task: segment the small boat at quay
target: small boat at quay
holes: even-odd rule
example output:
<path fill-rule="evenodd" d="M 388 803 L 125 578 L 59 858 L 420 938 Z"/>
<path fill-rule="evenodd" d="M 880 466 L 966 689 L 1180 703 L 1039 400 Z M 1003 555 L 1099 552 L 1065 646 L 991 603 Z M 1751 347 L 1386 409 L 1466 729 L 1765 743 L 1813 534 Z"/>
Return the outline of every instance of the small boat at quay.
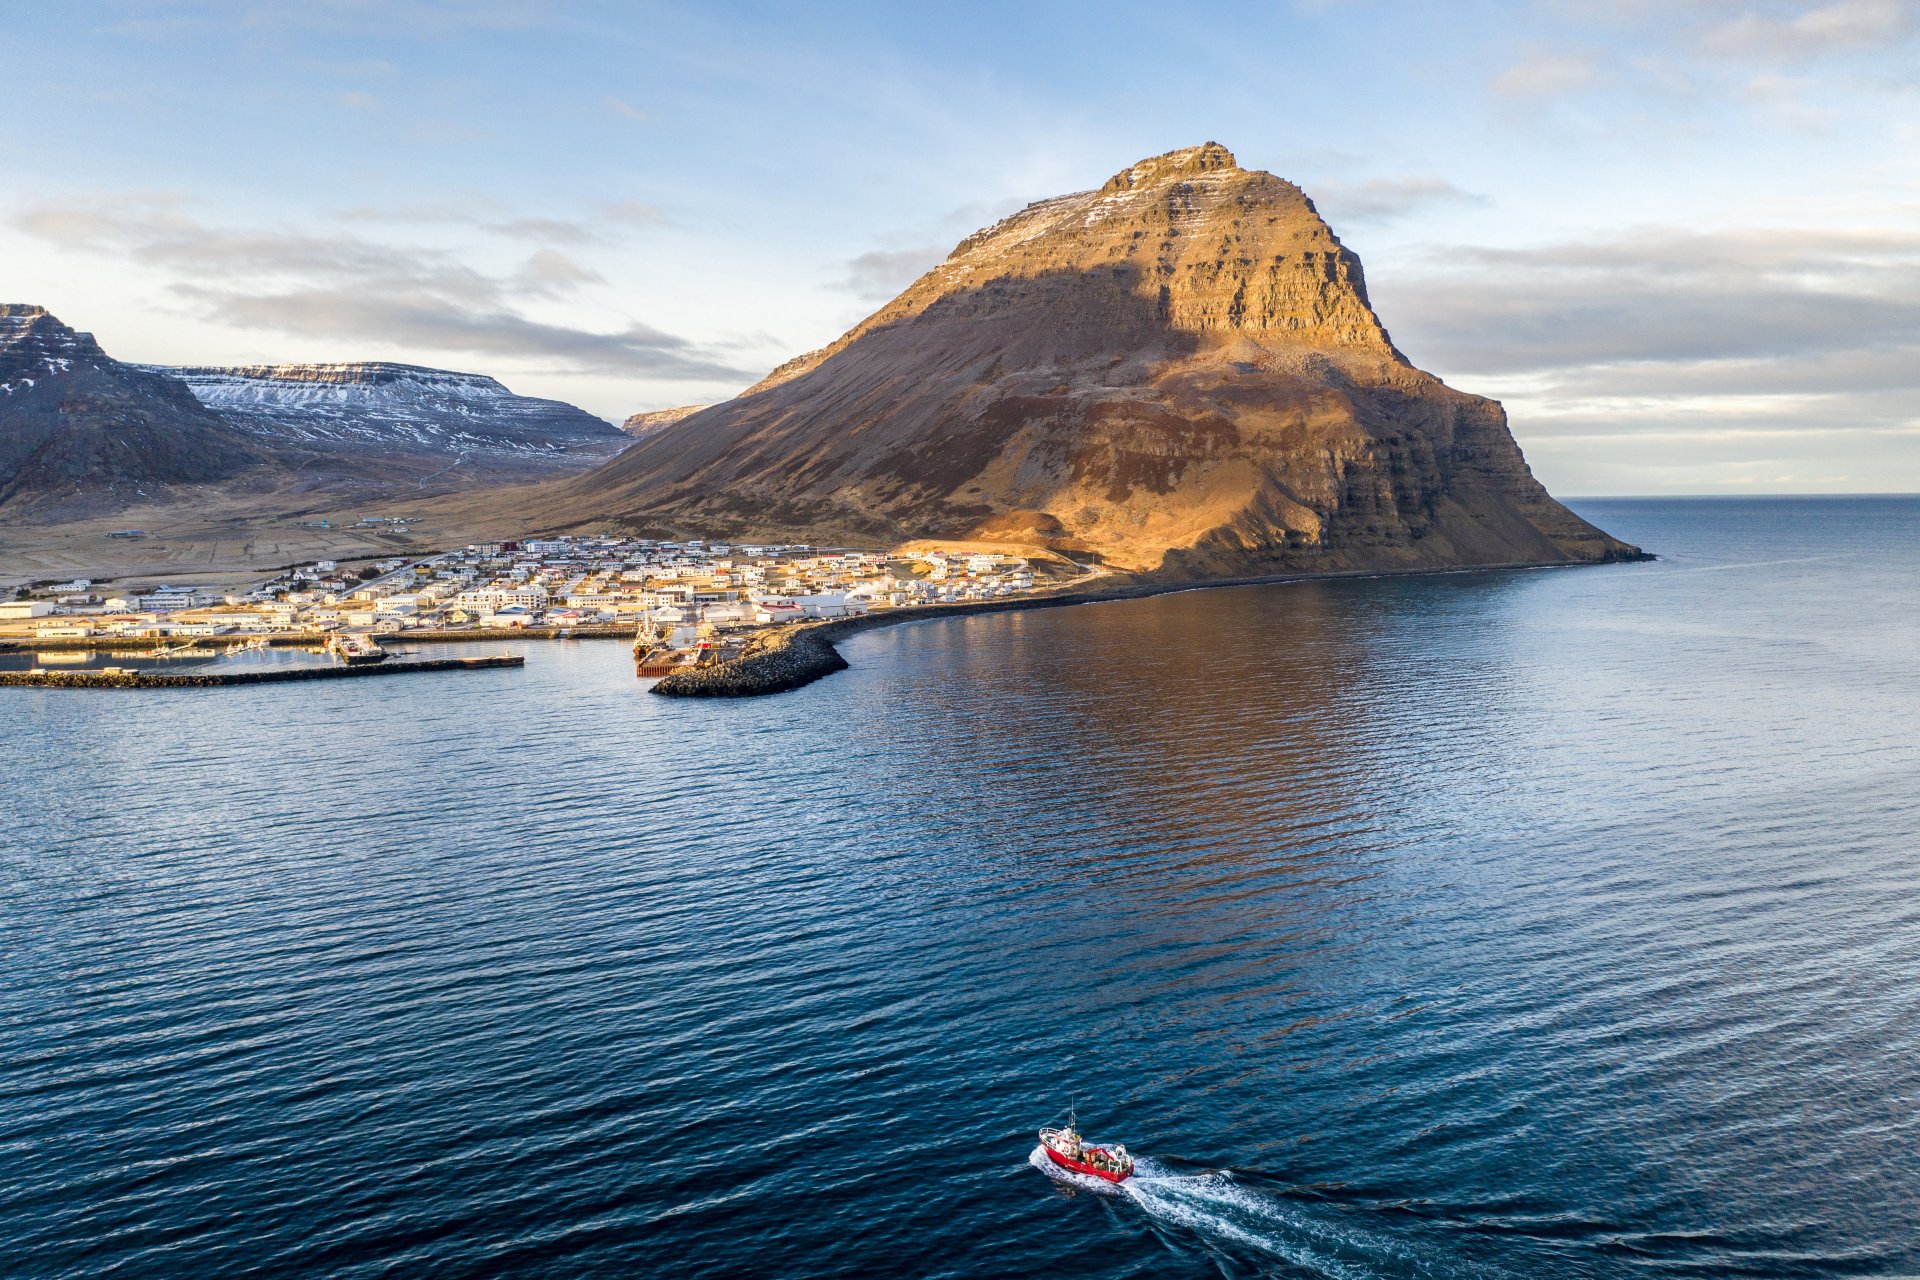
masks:
<path fill-rule="evenodd" d="M 1074 1172 L 1099 1178 L 1117 1184 L 1132 1175 L 1134 1164 L 1123 1145 L 1102 1146 L 1085 1142 L 1078 1131 L 1074 1120 L 1071 1116 L 1065 1126 L 1058 1128 L 1042 1128 L 1039 1132 L 1039 1140 L 1049 1159 L 1056 1165 Z"/>

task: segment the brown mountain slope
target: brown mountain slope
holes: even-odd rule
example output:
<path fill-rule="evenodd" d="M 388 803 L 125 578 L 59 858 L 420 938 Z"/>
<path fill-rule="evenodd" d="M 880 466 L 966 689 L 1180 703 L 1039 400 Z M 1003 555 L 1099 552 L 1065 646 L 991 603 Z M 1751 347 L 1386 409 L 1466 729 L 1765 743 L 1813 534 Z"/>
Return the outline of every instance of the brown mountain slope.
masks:
<path fill-rule="evenodd" d="M 1309 568 L 1379 568 L 1623 558 L 1636 553 L 1558 505 L 1531 476 L 1497 403 L 1453 390 L 1405 361 L 1370 308 L 1358 259 L 1343 247 L 1299 188 L 1268 173 L 1241 170 L 1226 149 L 1211 143 L 1140 162 L 1095 191 L 1040 202 L 962 242 L 948 259 L 836 343 L 784 365 L 746 393 L 648 435 L 610 464 L 548 490 L 566 520 L 824 541 L 982 540 L 1045 546 L 1102 557 L 1117 568 L 1194 579 Z"/>

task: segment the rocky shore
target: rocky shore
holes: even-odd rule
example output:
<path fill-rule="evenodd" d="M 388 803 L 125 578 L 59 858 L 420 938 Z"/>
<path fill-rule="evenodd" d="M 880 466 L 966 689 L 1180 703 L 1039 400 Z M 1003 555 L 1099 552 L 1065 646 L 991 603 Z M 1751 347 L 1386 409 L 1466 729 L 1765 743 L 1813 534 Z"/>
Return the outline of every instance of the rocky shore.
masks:
<path fill-rule="evenodd" d="M 979 602 L 899 608 L 842 619 L 806 624 L 791 624 L 779 630 L 762 632 L 735 659 L 675 672 L 654 684 L 649 692 L 669 697 L 749 697 L 790 691 L 849 667 L 834 643 L 859 632 L 896 624 L 938 618 L 1133 599 L 1189 590 L 1344 579 L 1489 572 L 1524 569 L 1580 567 L 1564 560 L 1477 566 L 1472 568 L 1353 571 L 1258 576 L 1199 583 L 1146 583 Z M 1622 559 L 1653 560 L 1653 556 L 1642 552 Z"/>
<path fill-rule="evenodd" d="M 834 641 L 862 628 L 853 624 L 867 622 L 864 617 L 820 623 L 791 625 L 755 636 L 736 659 L 675 672 L 660 679 L 650 691 L 665 696 L 694 697 L 746 697 L 780 692 L 802 686 L 849 665 L 834 646 Z M 895 613 L 925 614 L 926 610 L 897 610 L 881 616 L 883 621 L 899 621 Z"/>

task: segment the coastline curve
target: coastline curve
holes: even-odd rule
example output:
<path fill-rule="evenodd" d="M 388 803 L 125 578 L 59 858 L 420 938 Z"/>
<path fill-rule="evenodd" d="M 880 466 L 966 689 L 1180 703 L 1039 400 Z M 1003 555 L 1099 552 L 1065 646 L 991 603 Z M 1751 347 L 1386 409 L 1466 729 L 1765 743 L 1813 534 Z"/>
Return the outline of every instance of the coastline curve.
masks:
<path fill-rule="evenodd" d="M 1177 592 L 1260 585 L 1281 585 L 1330 580 L 1436 576 L 1534 569 L 1591 567 L 1596 564 L 1652 561 L 1658 557 L 1642 551 L 1637 557 L 1595 562 L 1557 560 L 1453 567 L 1279 574 L 1187 583 L 1146 583 L 1011 599 L 906 607 L 819 622 L 794 624 L 755 637 L 737 658 L 666 675 L 653 684 L 648 692 L 666 697 L 719 698 L 764 696 L 795 690 L 851 666 L 836 648 L 836 642 L 862 632 L 896 624 L 960 616 L 1148 598 Z"/>

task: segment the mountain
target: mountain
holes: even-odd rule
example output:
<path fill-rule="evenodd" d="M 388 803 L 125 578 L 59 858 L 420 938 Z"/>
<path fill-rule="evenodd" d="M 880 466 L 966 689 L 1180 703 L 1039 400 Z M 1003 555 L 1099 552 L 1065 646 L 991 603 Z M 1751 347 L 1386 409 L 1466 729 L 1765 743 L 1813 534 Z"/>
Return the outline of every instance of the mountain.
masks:
<path fill-rule="evenodd" d="M 256 514 L 303 512 L 348 501 L 384 500 L 555 477 L 588 469 L 625 449 L 632 438 L 603 420 L 564 402 L 518 396 L 490 377 L 385 363 L 179 369 L 124 363 L 107 356 L 90 334 L 76 331 L 39 306 L 0 303 L 0 519 L 46 524 L 92 517 L 131 506 L 188 507 L 209 514 L 239 504 Z"/>
<path fill-rule="evenodd" d="M 1561 507 L 1532 476 L 1496 402 L 1455 390 L 1413 366 L 1394 346 L 1368 300 L 1362 267 L 1295 184 L 1241 167 L 1226 148 L 1212 142 L 1140 161 L 1095 190 L 1041 201 L 962 241 L 947 259 L 835 343 L 785 364 L 742 395 L 645 436 L 610 464 L 553 487 L 549 517 L 740 536 L 803 535 L 813 541 L 973 540 L 1055 548 L 1130 571 L 1191 580 L 1270 572 L 1618 559 L 1639 554 Z"/>
<path fill-rule="evenodd" d="M 497 478 L 551 475 L 555 468 L 580 468 L 609 457 L 629 443 L 628 437 L 609 423 L 565 402 L 515 395 L 492 377 L 391 363 L 358 363 L 150 369 L 184 383 L 200 402 L 271 449 L 331 457 L 361 475 L 384 468 L 411 475 L 424 462 L 440 468 L 457 462 L 469 472 L 485 472 Z"/>
<path fill-rule="evenodd" d="M 108 358 L 90 334 L 76 331 L 39 306 L 0 303 L 0 514 L 50 519 L 86 514 L 144 499 L 163 499 L 173 486 L 225 482 L 261 466 L 267 459 L 255 441 L 204 406 L 176 380 Z"/>
<path fill-rule="evenodd" d="M 643 437 L 680 421 L 709 407 L 705 405 L 691 405 L 633 414 L 625 420 L 621 427 L 622 432 L 634 437 Z"/>

